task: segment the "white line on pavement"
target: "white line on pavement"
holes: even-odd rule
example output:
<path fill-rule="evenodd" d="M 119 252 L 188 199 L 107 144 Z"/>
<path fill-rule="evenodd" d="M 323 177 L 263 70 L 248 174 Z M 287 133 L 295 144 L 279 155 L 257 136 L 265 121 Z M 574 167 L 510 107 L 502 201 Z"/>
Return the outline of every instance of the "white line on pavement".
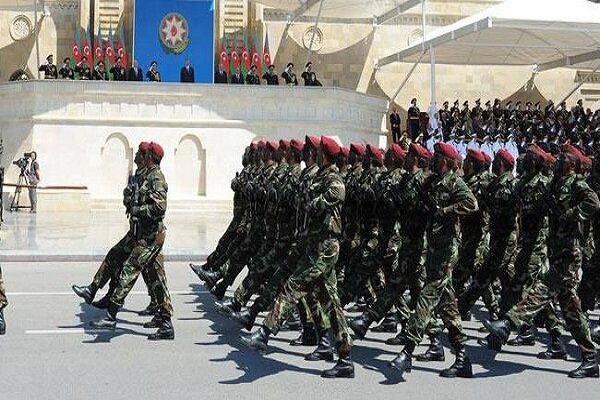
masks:
<path fill-rule="evenodd" d="M 76 295 L 71 291 L 66 292 L 7 292 L 7 297 L 15 296 L 68 296 L 66 295 L 72 296 Z M 196 291 L 169 291 L 173 295 L 192 295 L 198 293 L 207 293 L 207 290 L 198 290 Z M 133 291 L 129 293 L 132 295 L 147 295 L 147 291 Z M 99 292 L 96 297 L 101 298 L 99 297 L 106 293 L 101 293 Z"/>

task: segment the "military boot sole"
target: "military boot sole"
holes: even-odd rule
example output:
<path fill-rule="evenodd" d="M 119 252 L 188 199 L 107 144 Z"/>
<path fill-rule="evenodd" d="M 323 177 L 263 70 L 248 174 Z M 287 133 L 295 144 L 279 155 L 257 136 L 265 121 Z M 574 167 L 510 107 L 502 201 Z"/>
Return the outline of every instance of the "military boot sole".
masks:
<path fill-rule="evenodd" d="M 307 361 L 326 361 L 330 362 L 334 361 L 334 353 L 332 352 L 314 352 L 307 355 L 303 358 Z"/>
<path fill-rule="evenodd" d="M 600 376 L 600 372 L 597 364 L 595 368 L 596 369 L 579 370 L 575 370 L 570 372 L 568 375 L 569 378 L 577 379 L 590 378 L 599 378 Z"/>
<path fill-rule="evenodd" d="M 159 328 L 159 327 L 161 323 L 160 321 L 157 321 L 153 319 L 153 320 L 150 321 L 143 324 L 143 328 L 150 329 L 152 329 Z"/>
<path fill-rule="evenodd" d="M 174 331 L 169 331 L 167 332 L 157 332 L 148 336 L 148 340 L 152 341 L 169 340 L 174 340 L 175 336 Z"/>
<path fill-rule="evenodd" d="M 387 339 L 385 343 L 385 344 L 393 346 L 403 346 L 408 344 L 408 339 L 404 337 L 392 337 L 394 338 Z"/>
<path fill-rule="evenodd" d="M 79 297 L 83 299 L 86 303 L 87 304 L 91 304 L 93 300 L 90 293 L 89 295 L 87 291 L 81 289 L 75 285 L 73 285 L 72 288 L 73 292 Z"/>
<path fill-rule="evenodd" d="M 423 362 L 441 362 L 445 361 L 445 356 L 444 354 L 424 353 L 422 354 L 418 355 L 414 358 L 418 361 Z"/>
<path fill-rule="evenodd" d="M 547 351 L 545 352 L 541 352 L 537 354 L 537 358 L 539 359 L 546 360 L 556 360 L 561 359 L 566 361 L 568 357 L 567 354 L 568 353 L 551 352 Z"/>
<path fill-rule="evenodd" d="M 250 349 L 255 351 L 264 356 L 267 352 L 267 347 L 262 345 L 258 345 L 251 340 L 250 338 L 242 337 L 241 336 L 240 341 L 242 344 Z"/>
<path fill-rule="evenodd" d="M 301 338 L 295 339 L 290 342 L 289 345 L 295 347 L 317 346 L 319 344 L 316 338 L 317 337 L 311 338 L 305 338 L 304 336 Z"/>
<path fill-rule="evenodd" d="M 355 374 L 354 369 L 350 370 L 339 370 L 334 373 L 329 372 L 327 371 L 323 371 L 321 375 L 322 378 L 330 379 L 339 378 L 354 378 Z"/>
<path fill-rule="evenodd" d="M 439 376 L 441 377 L 448 378 L 473 378 L 473 375 L 472 370 L 453 372 L 455 371 L 449 371 L 443 370 L 445 371 L 440 372 Z"/>
<path fill-rule="evenodd" d="M 534 346 L 536 343 L 536 339 L 533 337 L 529 338 L 517 337 L 513 339 L 512 339 L 507 342 L 507 345 L 512 346 Z"/>
<path fill-rule="evenodd" d="M 109 302 L 110 301 L 101 299 L 102 300 L 92 302 L 91 305 L 96 308 L 99 309 L 105 310 L 108 309 L 109 303 Z"/>

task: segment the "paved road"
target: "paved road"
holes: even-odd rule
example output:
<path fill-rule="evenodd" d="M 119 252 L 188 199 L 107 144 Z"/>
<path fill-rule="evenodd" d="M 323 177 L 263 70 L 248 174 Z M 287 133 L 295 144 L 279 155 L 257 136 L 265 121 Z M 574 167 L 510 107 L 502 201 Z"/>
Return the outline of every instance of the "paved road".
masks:
<path fill-rule="evenodd" d="M 438 371 L 453 362 L 449 352 L 445 363 L 417 363 L 404 382 L 399 382 L 386 363 L 394 357 L 396 349 L 383 344 L 388 334 L 369 333 L 368 340 L 357 342 L 355 347 L 356 379 L 328 381 L 319 377 L 320 371 L 332 364 L 324 362 L 310 363 L 301 358 L 309 349 L 289 347 L 288 342 L 295 336 L 295 332 L 283 332 L 273 340 L 270 353 L 263 358 L 240 346 L 236 327 L 216 314 L 213 301 L 184 263 L 168 263 L 167 268 L 176 314 L 175 325 L 177 338 L 174 342 L 148 342 L 144 336 L 149 332 L 140 325 L 146 320 L 133 313 L 146 305 L 147 297 L 139 283 L 119 317 L 118 331 L 97 333 L 86 328 L 89 321 L 100 317 L 102 313 L 82 303 L 70 291 L 70 284 L 88 282 L 98 264 L 91 263 L 4 263 L 3 268 L 11 303 L 6 313 L 9 325 L 7 335 L 0 338 L 0 399 L 142 399 L 349 399 L 418 399 L 504 399 L 511 398 L 534 399 L 597 398 L 600 380 L 573 381 L 566 377 L 566 372 L 577 366 L 578 351 L 571 341 L 568 349 L 571 355 L 568 362 L 539 360 L 534 356 L 543 347 L 511 348 L 498 355 L 477 346 L 475 338 L 482 335 L 477 332 L 478 322 L 466 323 L 466 329 L 473 339 L 469 342 L 476 378 L 469 380 L 445 380 L 437 376 Z"/>

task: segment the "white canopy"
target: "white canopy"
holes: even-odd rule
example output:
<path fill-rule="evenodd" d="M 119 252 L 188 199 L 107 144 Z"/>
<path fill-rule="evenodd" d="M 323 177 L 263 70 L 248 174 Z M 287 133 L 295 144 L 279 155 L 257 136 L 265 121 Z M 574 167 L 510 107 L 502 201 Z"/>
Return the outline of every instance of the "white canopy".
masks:
<path fill-rule="evenodd" d="M 435 53 L 434 62 L 438 64 L 477 65 L 538 65 L 540 71 L 558 67 L 595 68 L 600 60 L 600 4 L 587 0 L 508 0 L 503 3 L 426 35 L 424 43 L 426 52 L 432 47 Z M 378 60 L 379 67 L 395 62 L 416 62 L 421 56 L 423 48 L 422 43 L 418 42 L 394 54 Z M 430 62 L 429 51 L 421 58 L 422 62 Z"/>

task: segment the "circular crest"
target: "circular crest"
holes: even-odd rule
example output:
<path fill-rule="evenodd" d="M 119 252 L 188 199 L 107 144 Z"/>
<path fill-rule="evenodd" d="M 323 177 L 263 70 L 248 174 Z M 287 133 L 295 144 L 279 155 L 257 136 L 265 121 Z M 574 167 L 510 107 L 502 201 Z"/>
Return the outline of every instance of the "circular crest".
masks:
<path fill-rule="evenodd" d="M 19 15 L 12 20 L 9 31 L 11 36 L 13 40 L 17 41 L 27 39 L 31 34 L 33 30 L 32 24 L 28 17 L 24 15 Z"/>
<path fill-rule="evenodd" d="M 315 26 L 310 26 L 304 33 L 302 37 L 303 44 L 306 49 L 310 49 L 313 51 L 319 51 L 323 46 L 323 32 L 319 28 Z"/>
<path fill-rule="evenodd" d="M 164 47 L 176 54 L 182 53 L 187 47 L 189 43 L 189 26 L 186 19 L 180 14 L 175 12 L 172 12 L 165 15 L 161 21 L 159 29 L 159 36 Z"/>

